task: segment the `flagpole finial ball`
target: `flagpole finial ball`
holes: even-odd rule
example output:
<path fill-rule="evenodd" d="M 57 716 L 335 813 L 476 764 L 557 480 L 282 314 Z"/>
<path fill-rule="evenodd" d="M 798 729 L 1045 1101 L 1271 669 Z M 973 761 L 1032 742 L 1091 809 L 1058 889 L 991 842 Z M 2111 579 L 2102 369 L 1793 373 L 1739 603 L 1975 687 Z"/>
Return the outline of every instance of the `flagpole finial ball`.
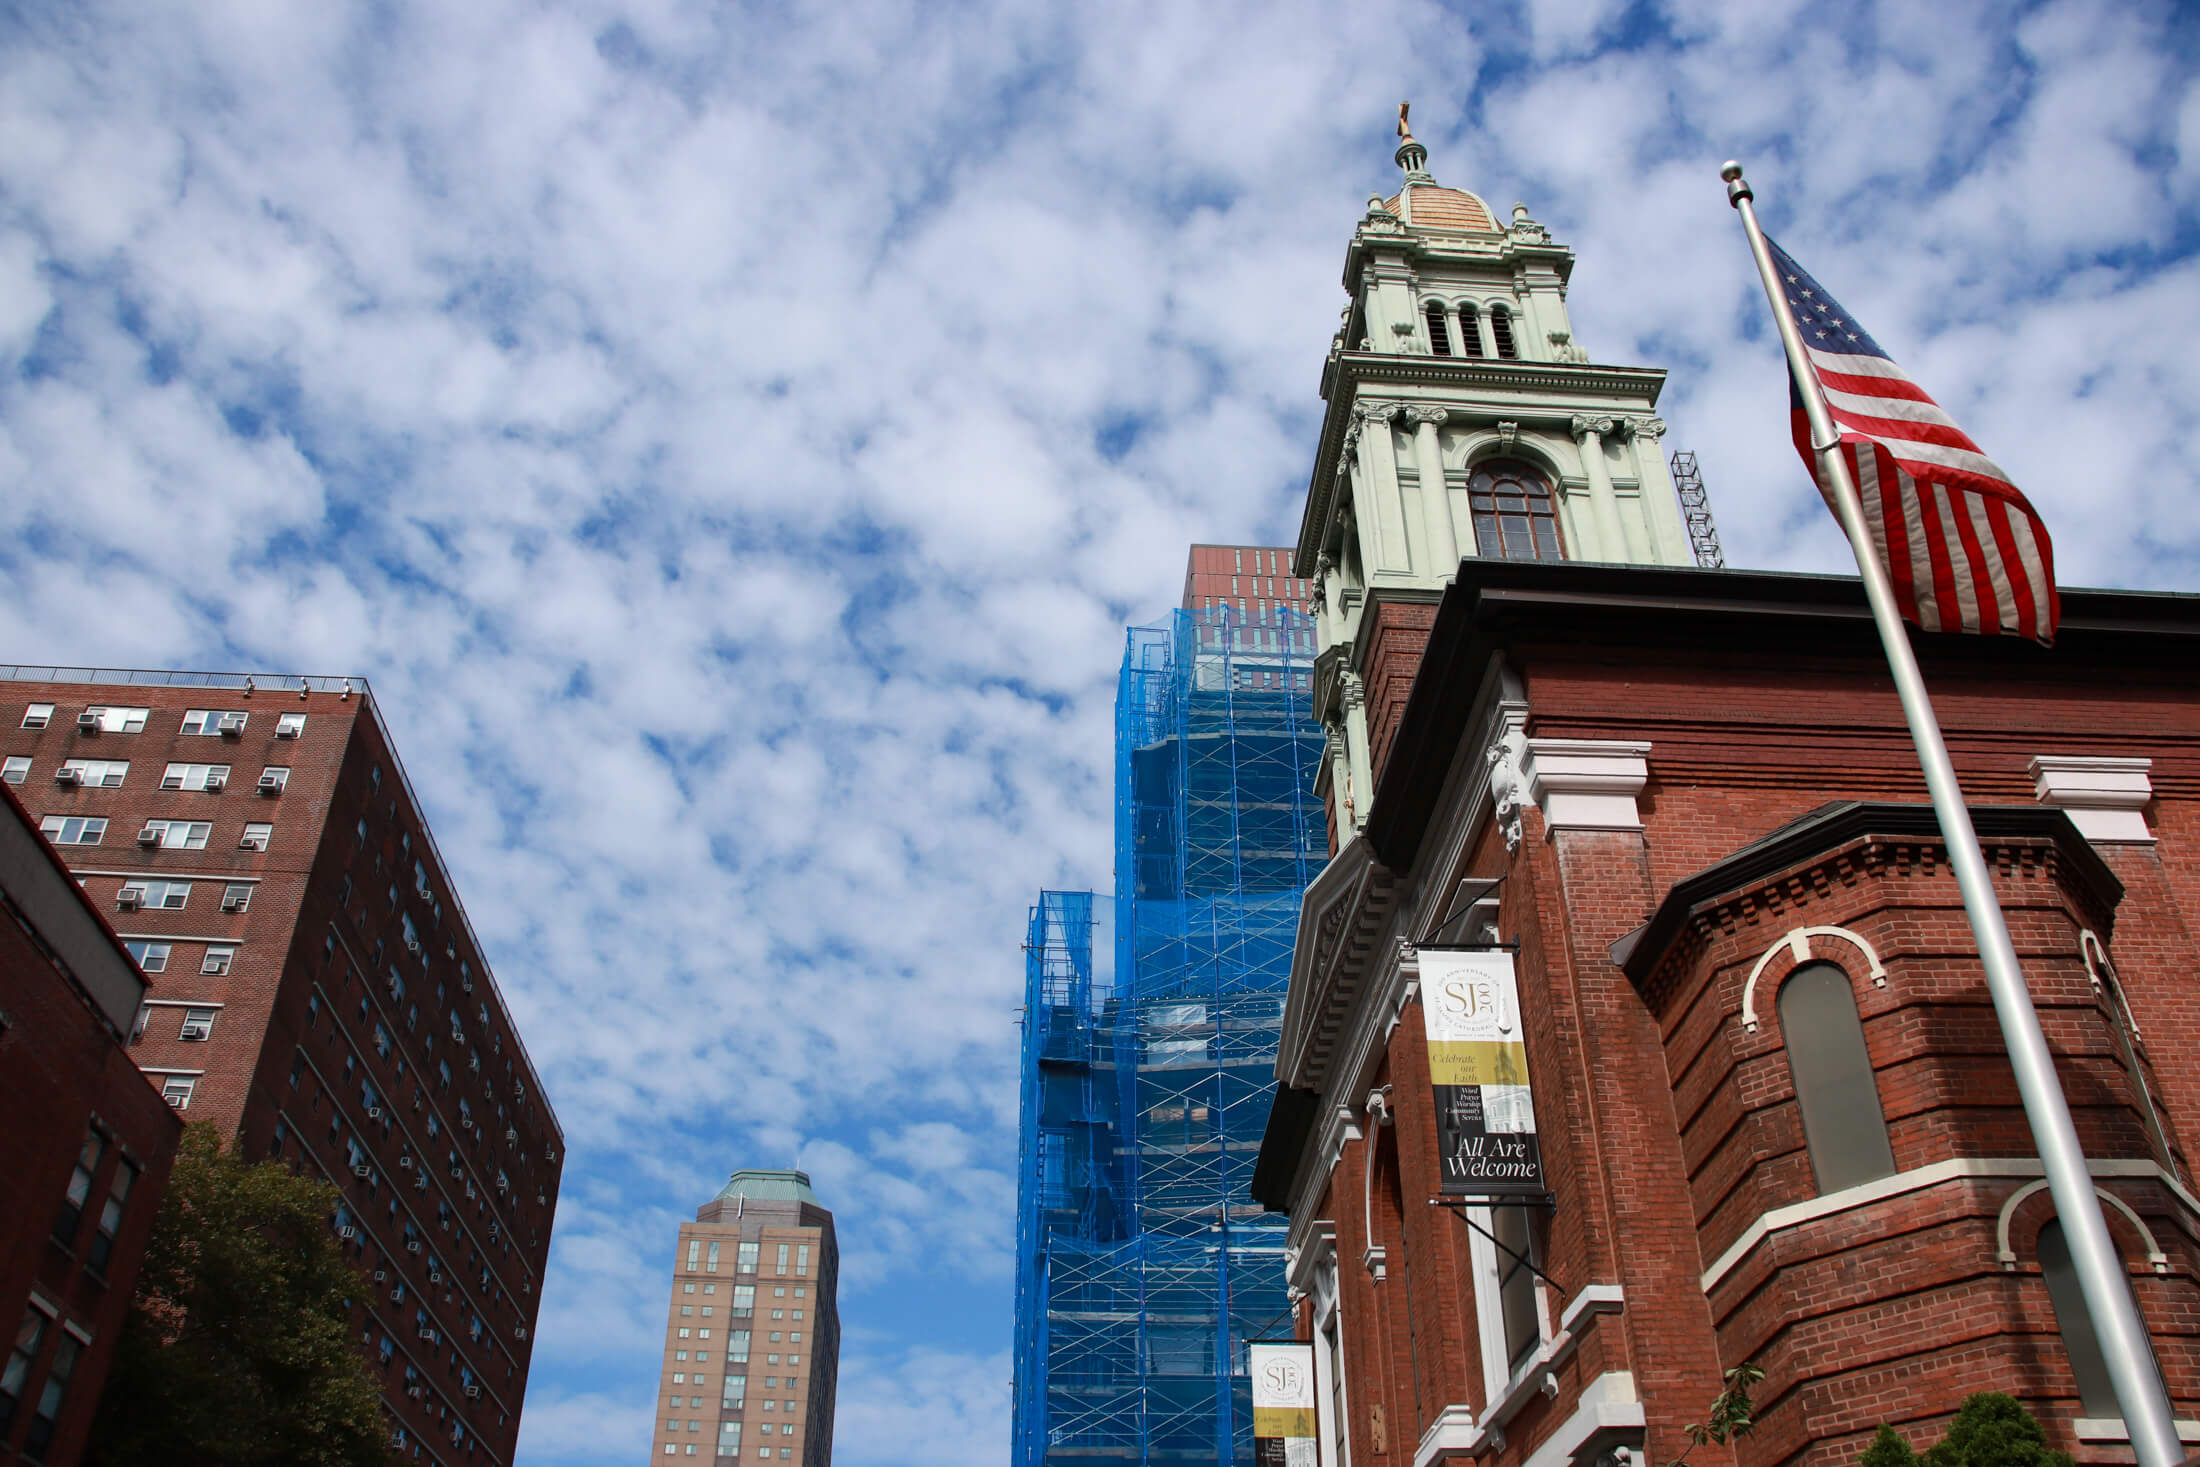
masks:
<path fill-rule="evenodd" d="M 1743 167 L 1738 161 L 1730 160 L 1721 165 L 1720 175 L 1723 180 L 1730 183 L 1740 180 L 1743 175 Z"/>

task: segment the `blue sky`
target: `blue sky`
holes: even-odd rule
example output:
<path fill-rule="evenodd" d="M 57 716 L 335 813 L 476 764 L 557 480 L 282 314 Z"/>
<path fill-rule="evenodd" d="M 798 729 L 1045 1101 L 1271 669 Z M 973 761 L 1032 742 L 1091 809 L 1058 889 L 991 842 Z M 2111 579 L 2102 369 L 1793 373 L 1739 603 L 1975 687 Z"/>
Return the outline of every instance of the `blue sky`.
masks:
<path fill-rule="evenodd" d="M 1743 156 L 1771 228 L 2032 494 L 2055 536 L 2064 583 L 2191 589 L 2199 582 L 2200 32 L 2170 6 L 1753 3 L 1229 5 L 546 3 L 74 3 L 0 10 L 0 656 L 15 661 L 364 673 L 371 678 L 571 1141 L 520 1456 L 527 1467 L 637 1462 L 646 1450 L 672 1229 L 738 1165 L 803 1163 L 839 1216 L 845 1257 L 838 1460 L 845 1467 L 1005 1462 L 1019 941 L 1035 889 L 1109 882 L 1109 714 L 1121 629 L 1174 603 L 1188 541 L 1278 541 L 1296 528 L 1346 239 L 1370 192 L 1393 186 L 1391 111 L 1407 95 L 1438 178 L 1530 207 L 1580 258 L 1569 304 L 1594 360 L 1668 366 L 1669 445 L 1698 452 L 1732 565 L 1839 570 L 1845 551 L 1786 444 L 1784 381 L 1716 166 Z"/>

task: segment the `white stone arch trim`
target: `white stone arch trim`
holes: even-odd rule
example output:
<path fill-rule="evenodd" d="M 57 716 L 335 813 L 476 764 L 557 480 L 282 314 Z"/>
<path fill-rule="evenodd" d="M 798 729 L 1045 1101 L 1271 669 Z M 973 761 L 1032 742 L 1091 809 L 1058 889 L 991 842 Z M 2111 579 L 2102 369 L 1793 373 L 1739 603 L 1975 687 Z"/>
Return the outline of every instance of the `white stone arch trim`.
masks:
<path fill-rule="evenodd" d="M 1867 972 L 1875 987 L 1886 987 L 1886 971 L 1875 950 L 1866 939 L 1850 930 L 1839 926 L 1812 925 L 1793 928 L 1773 944 L 1755 963 L 1745 983 L 1743 992 L 1741 1016 L 1745 1032 L 1755 1033 L 1759 1026 L 1754 995 L 1760 978 L 1773 959 L 1784 949 L 1792 953 L 1797 967 L 1814 959 L 1811 938 L 1839 939 L 1852 945 L 1862 953 L 1868 965 Z"/>
<path fill-rule="evenodd" d="M 2115 970 L 2114 962 L 2106 952 L 2104 944 L 2091 929 L 2081 929 L 2079 934 L 2082 959 L 2096 999 L 2112 994 L 2133 1044 L 2143 1047 L 2141 1033 Z"/>
<path fill-rule="evenodd" d="M 1482 462 L 1494 459 L 1517 459 L 1531 464 L 1545 475 L 1554 494 L 1562 493 L 1569 482 L 1568 473 L 1550 444 L 1540 441 L 1539 426 L 1522 432 L 1525 425 L 1516 425 L 1516 432 L 1508 435 L 1491 424 L 1456 429 L 1459 447 L 1456 467 L 1446 458 L 1447 480 L 1453 472 L 1461 476 L 1460 485 L 1470 478 Z M 1579 472 L 1571 472 L 1572 481 L 1584 482 Z"/>
<path fill-rule="evenodd" d="M 2011 1230 L 2014 1213 L 2031 1196 L 2048 1188 L 2050 1183 L 2043 1178 L 2026 1183 L 2004 1202 L 1997 1219 L 1996 1232 L 1998 1259 L 2004 1271 L 2015 1271 L 2018 1266 L 2017 1256 L 2012 1246 Z M 2114 1208 L 2130 1222 L 2144 1241 L 2147 1260 L 2156 1274 L 2170 1273 L 2170 1260 L 2161 1249 L 2153 1232 L 2130 1205 L 2119 1197 L 2096 1184 L 2094 1190 L 2100 1199 Z"/>

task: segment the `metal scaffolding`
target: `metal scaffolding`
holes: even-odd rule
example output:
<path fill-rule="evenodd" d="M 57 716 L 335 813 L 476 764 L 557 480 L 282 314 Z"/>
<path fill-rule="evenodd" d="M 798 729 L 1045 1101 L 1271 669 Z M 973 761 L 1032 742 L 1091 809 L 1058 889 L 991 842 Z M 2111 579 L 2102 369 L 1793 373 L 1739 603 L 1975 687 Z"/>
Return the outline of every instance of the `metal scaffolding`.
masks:
<path fill-rule="evenodd" d="M 1224 609 L 1176 612 L 1165 626 L 1131 629 L 1118 694 L 1116 872 L 1112 943 L 1092 893 L 1045 892 L 1032 910 L 1027 952 L 1027 1007 L 1022 1046 L 1014 1459 L 1018 1467 L 1097 1462 L 1252 1463 L 1245 1342 L 1278 1329 L 1286 1309 L 1282 1224 L 1250 1199 L 1249 1184 L 1273 1087 L 1272 1069 L 1302 890 L 1327 858 L 1323 812 L 1311 792 L 1323 741 L 1311 715 L 1312 623 L 1285 610 L 1257 616 Z"/>

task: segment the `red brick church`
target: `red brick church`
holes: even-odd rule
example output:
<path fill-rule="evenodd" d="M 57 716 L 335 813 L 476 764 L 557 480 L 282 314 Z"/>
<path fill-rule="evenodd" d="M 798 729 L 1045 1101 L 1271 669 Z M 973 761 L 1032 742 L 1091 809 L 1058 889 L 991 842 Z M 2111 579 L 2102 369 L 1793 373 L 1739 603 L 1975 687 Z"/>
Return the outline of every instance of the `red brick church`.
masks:
<path fill-rule="evenodd" d="M 1371 200 L 1346 256 L 1347 312 L 1322 378 L 1327 410 L 1292 573 L 1314 581 L 1334 858 L 1306 894 L 1256 1195 L 1292 1218 L 1287 1264 L 1322 1407 L 1321 1467 L 1543 1467 L 1671 1461 L 1733 1365 L 1759 1365 L 1759 1427 L 1736 1448 L 1696 1448 L 1691 1464 L 1849 1462 L 1883 1422 L 1925 1446 L 1973 1390 L 2014 1393 L 2080 1461 L 2131 1461 L 1884 659 L 1854 579 L 1719 571 L 1705 518 L 1677 494 L 1654 413 L 1662 372 L 1592 364 L 1575 343 L 1563 296 L 1573 257 L 1519 207 L 1503 222 L 1475 194 L 1436 185 L 1409 136 L 1398 195 Z M 2187 1442 L 2200 1441 L 2200 1212 L 2180 1127 L 2199 1125 L 2200 978 L 2200 597 L 2066 590 L 2059 643 L 1918 635 L 1918 650 L 2111 1226 Z M 1503 1044 L 1445 1037 L 1471 972 L 1494 971 Z M 1461 1158 L 1524 1141 L 1534 1157 L 1498 1185 L 1460 1185 Z M 1525 1059 L 1525 1074 L 1462 1078 L 1499 1051 Z"/>

